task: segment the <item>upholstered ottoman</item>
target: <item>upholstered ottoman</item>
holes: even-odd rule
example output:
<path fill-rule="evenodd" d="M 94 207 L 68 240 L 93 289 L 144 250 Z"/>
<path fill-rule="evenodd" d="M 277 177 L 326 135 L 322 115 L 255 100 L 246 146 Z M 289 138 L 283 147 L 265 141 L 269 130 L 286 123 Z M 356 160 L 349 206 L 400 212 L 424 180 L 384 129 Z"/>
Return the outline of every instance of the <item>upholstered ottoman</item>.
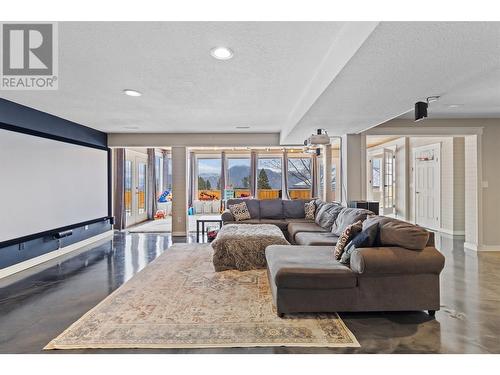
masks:
<path fill-rule="evenodd" d="M 212 245 L 214 250 L 213 259 L 214 268 L 217 272 L 226 270 L 235 269 L 242 271 L 267 267 L 266 266 L 265 248 L 270 245 L 290 245 L 277 225 L 267 224 L 227 224 L 222 227 Z"/>

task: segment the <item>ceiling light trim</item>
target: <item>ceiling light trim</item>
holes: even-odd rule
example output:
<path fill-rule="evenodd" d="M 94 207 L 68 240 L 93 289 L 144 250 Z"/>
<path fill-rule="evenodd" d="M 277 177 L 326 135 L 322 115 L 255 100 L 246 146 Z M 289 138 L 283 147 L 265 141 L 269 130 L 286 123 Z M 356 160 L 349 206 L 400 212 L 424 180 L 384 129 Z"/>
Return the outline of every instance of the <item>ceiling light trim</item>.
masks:
<path fill-rule="evenodd" d="M 234 53 L 231 49 L 227 47 L 219 46 L 220 47 L 215 47 L 210 50 L 210 53 L 212 57 L 218 60 L 225 61 L 223 60 L 228 60 L 234 57 Z"/>

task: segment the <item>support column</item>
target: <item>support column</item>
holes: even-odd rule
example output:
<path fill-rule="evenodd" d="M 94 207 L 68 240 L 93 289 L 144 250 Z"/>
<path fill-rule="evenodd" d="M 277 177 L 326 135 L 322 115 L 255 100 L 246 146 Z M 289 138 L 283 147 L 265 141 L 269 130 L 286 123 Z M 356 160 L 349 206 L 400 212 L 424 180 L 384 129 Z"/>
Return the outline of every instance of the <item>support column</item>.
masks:
<path fill-rule="evenodd" d="M 332 161 L 333 157 L 332 152 L 332 145 L 325 145 L 322 150 L 323 166 L 323 173 L 324 179 L 323 194 L 321 198 L 326 202 L 333 202 L 333 193 L 331 184 L 332 180 Z"/>
<path fill-rule="evenodd" d="M 172 147 L 172 193 L 173 197 L 172 204 L 172 236 L 186 236 L 188 232 L 187 207 L 188 176 L 187 159 L 187 152 L 186 147 L 181 146 Z M 192 169 L 195 166 L 191 166 Z"/>
<path fill-rule="evenodd" d="M 363 144 L 363 137 L 359 134 L 347 134 L 342 136 L 342 156 L 341 160 L 342 170 L 342 178 L 341 180 L 343 193 L 342 196 L 342 202 L 345 206 L 349 201 L 356 200 L 361 200 L 365 199 L 364 188 L 365 180 L 363 176 L 366 169 L 366 143 Z"/>
<path fill-rule="evenodd" d="M 482 197 L 480 193 L 482 174 L 481 167 L 480 140 L 478 135 L 467 135 L 464 142 L 465 152 L 465 176 L 468 176 L 465 180 L 465 208 L 465 240 L 464 247 L 476 251 L 481 250 L 482 236 L 481 230 L 482 214 Z"/>

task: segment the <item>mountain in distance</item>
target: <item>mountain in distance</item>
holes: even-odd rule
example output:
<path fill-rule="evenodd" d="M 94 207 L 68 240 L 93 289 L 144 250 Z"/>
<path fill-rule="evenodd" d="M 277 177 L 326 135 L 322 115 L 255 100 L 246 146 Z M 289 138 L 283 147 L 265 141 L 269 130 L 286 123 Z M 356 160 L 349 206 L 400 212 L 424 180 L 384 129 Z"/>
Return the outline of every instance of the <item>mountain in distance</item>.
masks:
<path fill-rule="evenodd" d="M 244 178 L 249 176 L 250 172 L 250 166 L 234 166 L 229 169 L 228 174 L 229 179 L 227 182 L 228 185 L 241 186 Z M 272 189 L 281 189 L 281 173 L 275 171 L 271 169 L 265 168 L 264 169 L 266 172 L 270 185 Z M 216 190 L 219 179 L 219 174 L 213 173 L 201 173 L 199 176 L 206 180 L 210 181 L 211 188 Z M 304 182 L 300 179 L 293 175 L 289 175 L 289 188 L 304 188 Z"/>

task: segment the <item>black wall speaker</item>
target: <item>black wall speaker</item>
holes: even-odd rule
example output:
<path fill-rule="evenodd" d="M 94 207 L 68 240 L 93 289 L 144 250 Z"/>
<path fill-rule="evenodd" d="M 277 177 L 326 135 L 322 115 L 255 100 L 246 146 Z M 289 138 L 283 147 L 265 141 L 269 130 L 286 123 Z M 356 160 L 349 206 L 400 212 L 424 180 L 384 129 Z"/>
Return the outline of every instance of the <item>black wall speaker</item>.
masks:
<path fill-rule="evenodd" d="M 420 102 L 415 103 L 415 122 L 425 119 L 428 115 L 427 111 L 428 107 L 428 104 L 429 103 L 420 101 Z"/>

